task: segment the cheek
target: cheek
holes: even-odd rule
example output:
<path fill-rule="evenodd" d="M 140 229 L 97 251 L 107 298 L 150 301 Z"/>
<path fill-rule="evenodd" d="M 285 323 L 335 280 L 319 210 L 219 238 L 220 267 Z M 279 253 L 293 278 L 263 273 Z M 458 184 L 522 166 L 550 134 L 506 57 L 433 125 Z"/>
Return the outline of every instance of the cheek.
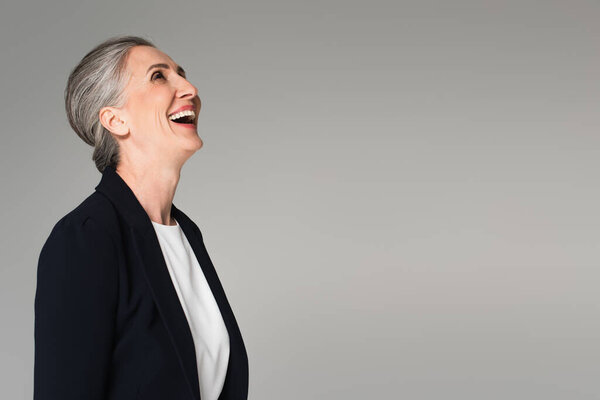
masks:
<path fill-rule="evenodd" d="M 173 100 L 173 95 L 170 90 L 165 89 L 157 89 L 148 94 L 144 100 L 146 107 L 147 112 L 152 113 L 157 120 L 165 121 L 167 118 L 166 116 L 171 105 Z"/>
<path fill-rule="evenodd" d="M 171 106 L 173 99 L 173 95 L 172 91 L 165 87 L 156 87 L 151 90 L 140 92 L 130 98 L 130 111 L 133 116 L 133 126 L 143 130 L 149 130 L 167 128 L 169 127 L 169 122 L 167 116 L 168 111 Z"/>
<path fill-rule="evenodd" d="M 144 120 L 147 116 L 148 112 L 152 109 L 152 102 L 150 101 L 150 97 L 141 93 L 131 97 L 130 96 L 128 109 L 132 119 L 138 124 Z"/>

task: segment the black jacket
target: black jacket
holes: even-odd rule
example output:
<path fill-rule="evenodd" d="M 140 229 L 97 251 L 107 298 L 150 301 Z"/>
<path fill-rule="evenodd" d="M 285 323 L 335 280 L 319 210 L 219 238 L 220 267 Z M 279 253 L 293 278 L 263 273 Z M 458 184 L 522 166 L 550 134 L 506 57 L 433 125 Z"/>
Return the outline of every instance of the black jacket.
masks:
<path fill-rule="evenodd" d="M 193 338 L 163 257 L 157 237 L 149 217 L 129 187 L 112 167 L 106 167 L 94 193 L 56 223 L 42 248 L 39 256 L 35 302 L 35 329 L 34 400 L 155 400 L 200 400 L 198 375 Z M 217 274 L 207 252 L 199 227 L 172 203 L 171 214 L 179 223 L 192 247 L 219 307 L 230 337 L 230 354 L 226 378 L 219 400 L 246 400 L 248 392 L 248 358 L 240 331 Z"/>

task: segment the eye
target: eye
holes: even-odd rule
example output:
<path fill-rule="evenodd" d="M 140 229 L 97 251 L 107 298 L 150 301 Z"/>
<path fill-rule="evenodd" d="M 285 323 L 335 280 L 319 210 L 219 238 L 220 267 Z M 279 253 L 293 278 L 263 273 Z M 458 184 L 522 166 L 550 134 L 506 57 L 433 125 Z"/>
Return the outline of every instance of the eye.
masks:
<path fill-rule="evenodd" d="M 154 77 L 160 76 L 162 80 L 163 78 L 164 80 L 164 74 L 163 76 L 162 72 L 158 71 L 154 73 L 153 74 L 151 78 L 153 80 L 158 79 Z"/>

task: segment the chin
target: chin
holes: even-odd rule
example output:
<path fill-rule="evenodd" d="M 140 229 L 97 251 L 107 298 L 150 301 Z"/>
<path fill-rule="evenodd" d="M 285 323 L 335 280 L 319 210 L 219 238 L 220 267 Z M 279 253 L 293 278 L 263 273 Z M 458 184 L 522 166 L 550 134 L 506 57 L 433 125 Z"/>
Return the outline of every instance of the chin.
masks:
<path fill-rule="evenodd" d="M 203 143 L 202 139 L 198 136 L 197 135 L 193 138 L 190 138 L 185 140 L 185 148 L 189 150 L 196 151 L 203 147 Z"/>

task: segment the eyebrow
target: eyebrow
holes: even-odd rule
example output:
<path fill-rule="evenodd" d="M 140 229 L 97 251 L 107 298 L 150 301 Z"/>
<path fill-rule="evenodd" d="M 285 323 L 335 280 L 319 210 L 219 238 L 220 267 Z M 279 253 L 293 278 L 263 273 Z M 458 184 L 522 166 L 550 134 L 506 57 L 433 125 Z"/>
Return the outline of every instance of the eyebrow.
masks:
<path fill-rule="evenodd" d="M 149 71 L 154 68 L 159 68 L 170 69 L 170 68 L 167 64 L 161 63 L 157 63 L 159 64 L 154 64 L 150 66 L 147 70 L 146 74 L 148 74 Z M 177 66 L 177 72 L 185 75 L 186 73 L 184 69 L 180 66 Z"/>

